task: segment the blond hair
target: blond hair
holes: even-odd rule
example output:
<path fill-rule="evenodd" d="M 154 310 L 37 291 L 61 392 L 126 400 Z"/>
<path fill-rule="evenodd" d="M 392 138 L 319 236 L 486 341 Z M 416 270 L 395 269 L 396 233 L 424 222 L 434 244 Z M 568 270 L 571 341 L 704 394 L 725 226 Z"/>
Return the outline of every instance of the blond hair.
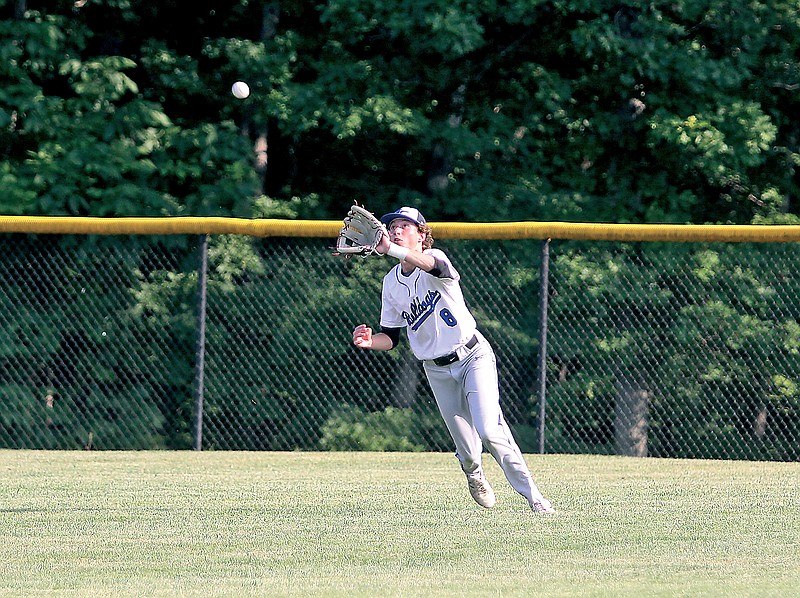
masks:
<path fill-rule="evenodd" d="M 432 247 L 434 243 L 434 239 L 432 233 L 431 227 L 426 224 L 422 225 L 418 225 L 419 231 L 425 235 L 425 237 L 422 243 L 423 250 L 428 249 Z"/>

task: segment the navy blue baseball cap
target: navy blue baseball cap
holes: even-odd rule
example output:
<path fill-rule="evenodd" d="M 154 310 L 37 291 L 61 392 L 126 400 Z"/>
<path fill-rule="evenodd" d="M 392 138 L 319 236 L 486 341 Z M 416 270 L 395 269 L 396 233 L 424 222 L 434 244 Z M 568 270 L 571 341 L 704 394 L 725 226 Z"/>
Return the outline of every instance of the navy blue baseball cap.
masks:
<path fill-rule="evenodd" d="M 402 207 L 394 212 L 386 214 L 379 219 L 383 224 L 388 226 L 393 220 L 400 218 L 408 220 L 420 226 L 426 225 L 426 220 L 418 209 L 411 207 Z"/>

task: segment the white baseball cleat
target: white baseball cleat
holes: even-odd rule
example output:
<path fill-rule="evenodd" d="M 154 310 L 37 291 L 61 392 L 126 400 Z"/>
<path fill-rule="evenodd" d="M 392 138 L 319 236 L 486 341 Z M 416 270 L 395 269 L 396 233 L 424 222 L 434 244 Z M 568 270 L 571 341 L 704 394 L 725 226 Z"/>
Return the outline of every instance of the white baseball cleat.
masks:
<path fill-rule="evenodd" d="M 485 508 L 490 508 L 494 506 L 496 502 L 495 493 L 483 475 L 478 478 L 473 478 L 467 477 L 468 485 L 471 496 L 479 505 Z"/>
<path fill-rule="evenodd" d="M 549 501 L 543 498 L 541 500 L 531 501 L 530 506 L 532 511 L 537 514 L 555 514 L 556 512 Z"/>

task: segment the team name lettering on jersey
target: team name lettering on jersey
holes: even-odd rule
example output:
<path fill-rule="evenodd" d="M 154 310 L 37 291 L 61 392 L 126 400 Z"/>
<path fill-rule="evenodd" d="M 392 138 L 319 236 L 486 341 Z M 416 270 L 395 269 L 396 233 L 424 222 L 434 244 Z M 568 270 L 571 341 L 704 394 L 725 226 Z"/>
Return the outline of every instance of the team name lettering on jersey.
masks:
<path fill-rule="evenodd" d="M 436 305 L 441 298 L 441 293 L 437 290 L 430 290 L 424 298 L 414 297 L 411 302 L 409 307 L 409 311 L 403 311 L 402 316 L 406 321 L 411 330 L 416 330 L 434 311 Z"/>

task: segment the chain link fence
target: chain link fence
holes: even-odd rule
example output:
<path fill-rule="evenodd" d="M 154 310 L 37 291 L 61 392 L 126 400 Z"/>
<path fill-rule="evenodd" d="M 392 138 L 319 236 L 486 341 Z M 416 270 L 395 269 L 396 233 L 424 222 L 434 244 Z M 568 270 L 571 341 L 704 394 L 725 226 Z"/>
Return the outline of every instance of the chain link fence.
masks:
<path fill-rule="evenodd" d="M 385 353 L 358 350 L 350 344 L 351 330 L 359 323 L 378 325 L 381 277 L 396 262 L 388 258 L 342 260 L 329 254 L 330 239 L 256 238 L 239 235 L 213 235 L 208 242 L 206 295 L 201 295 L 203 236 L 110 236 L 6 234 L 0 237 L 0 447 L 69 449 L 344 450 L 452 451 L 422 370 L 403 341 L 397 350 Z M 553 241 L 549 245 L 546 323 L 542 321 L 540 282 L 543 243 L 535 240 L 469 241 L 438 241 L 461 273 L 465 296 L 482 330 L 497 351 L 503 406 L 523 451 L 618 454 L 643 456 L 797 461 L 800 457 L 800 277 L 794 269 L 800 249 L 795 243 L 637 243 Z"/>

